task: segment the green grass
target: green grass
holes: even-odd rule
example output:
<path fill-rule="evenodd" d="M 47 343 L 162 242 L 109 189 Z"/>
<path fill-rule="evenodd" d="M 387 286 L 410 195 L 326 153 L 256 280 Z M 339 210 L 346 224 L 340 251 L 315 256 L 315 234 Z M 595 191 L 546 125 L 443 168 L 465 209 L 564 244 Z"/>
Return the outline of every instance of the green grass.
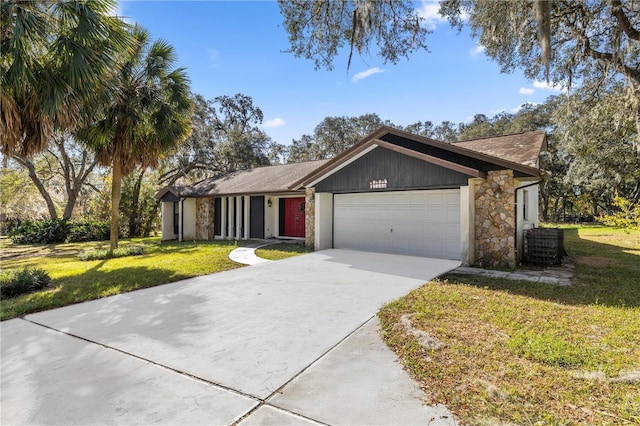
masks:
<path fill-rule="evenodd" d="M 111 251 L 108 249 L 92 249 L 80 252 L 78 255 L 79 259 L 84 261 L 99 260 L 131 256 L 142 255 L 145 249 L 141 246 L 133 245 L 129 245 L 127 246 L 121 247 Z"/>
<path fill-rule="evenodd" d="M 234 242 L 219 241 L 177 242 L 161 242 L 159 237 L 121 240 L 121 247 L 132 245 L 143 247 L 143 254 L 138 256 L 115 258 L 103 260 L 81 261 L 77 256 L 81 251 L 105 249 L 109 242 L 74 243 L 51 245 L 14 245 L 6 239 L 0 240 L 1 264 L 3 271 L 29 266 L 41 268 L 48 272 L 53 281 L 52 286 L 46 290 L 10 299 L 0 301 L 0 318 L 3 320 L 31 313 L 175 281 L 196 276 L 232 269 L 242 266 L 228 259 L 228 253 L 236 247 Z"/>
<path fill-rule="evenodd" d="M 576 266 L 573 286 L 567 287 L 473 276 L 450 275 L 429 283 L 383 308 L 380 314 L 384 337 L 425 390 L 431 403 L 444 403 L 465 424 L 640 424 L 640 232 L 627 232 L 605 227 L 572 227 L 565 229 L 565 246 Z M 412 315 L 413 326 L 425 331 L 445 345 L 437 351 L 423 349 L 400 324 L 402 315 Z"/>
<path fill-rule="evenodd" d="M 258 257 L 270 260 L 278 260 L 303 254 L 309 252 L 304 243 L 282 243 L 278 244 L 272 245 L 257 249 L 255 252 Z"/>

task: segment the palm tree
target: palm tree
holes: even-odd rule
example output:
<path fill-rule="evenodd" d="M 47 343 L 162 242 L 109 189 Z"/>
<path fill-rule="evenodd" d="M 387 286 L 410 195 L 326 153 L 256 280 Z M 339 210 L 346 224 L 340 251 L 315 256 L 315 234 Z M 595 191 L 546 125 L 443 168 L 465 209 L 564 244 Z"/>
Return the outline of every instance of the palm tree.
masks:
<path fill-rule="evenodd" d="M 171 69 L 176 60 L 176 56 L 173 47 L 163 40 L 151 42 L 149 32 L 136 24 L 131 31 L 134 42 L 134 48 L 131 53 L 123 56 L 112 81 L 113 89 L 110 94 L 110 102 L 104 109 L 102 117 L 78 135 L 95 150 L 99 161 L 103 165 L 112 167 L 111 243 L 109 250 L 113 251 L 118 245 L 118 215 L 121 193 L 122 178 L 130 173 L 137 167 L 156 167 L 163 154 L 175 149 L 190 133 L 190 122 L 192 106 L 189 96 L 189 81 L 184 68 Z"/>
<path fill-rule="evenodd" d="M 83 118 L 90 116 L 98 94 L 104 91 L 105 74 L 113 69 L 118 53 L 130 49 L 130 36 L 123 21 L 112 15 L 116 5 L 116 0 L 1 0 L 0 5 L 0 131 L 1 137 L 0 149 L 5 156 L 15 154 L 26 156 L 42 151 L 46 148 L 55 130 L 73 130 Z"/>

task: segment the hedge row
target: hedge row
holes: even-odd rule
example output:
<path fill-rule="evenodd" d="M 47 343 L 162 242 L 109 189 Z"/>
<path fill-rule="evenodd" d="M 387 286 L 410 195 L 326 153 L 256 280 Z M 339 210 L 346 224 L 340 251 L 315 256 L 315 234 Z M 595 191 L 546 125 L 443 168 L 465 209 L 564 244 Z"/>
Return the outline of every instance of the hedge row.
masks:
<path fill-rule="evenodd" d="M 45 220 L 33 222 L 29 221 L 23 221 L 11 227 L 9 232 L 9 236 L 14 243 L 23 244 L 34 244 L 32 243 L 44 244 L 70 242 L 95 241 L 108 240 L 110 237 L 110 224 L 107 222 L 91 221 L 85 222 L 77 222 L 59 219 L 55 220 Z"/>

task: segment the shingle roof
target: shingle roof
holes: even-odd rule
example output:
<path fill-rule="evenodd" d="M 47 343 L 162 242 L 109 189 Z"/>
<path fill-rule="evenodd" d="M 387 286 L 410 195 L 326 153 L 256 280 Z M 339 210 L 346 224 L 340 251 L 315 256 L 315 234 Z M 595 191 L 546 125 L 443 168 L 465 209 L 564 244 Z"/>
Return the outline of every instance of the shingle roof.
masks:
<path fill-rule="evenodd" d="M 358 153 L 367 144 L 384 143 L 376 139 L 387 133 L 395 134 L 461 154 L 480 158 L 507 167 L 519 168 L 528 173 L 535 173 L 538 167 L 538 158 L 541 150 L 546 149 L 546 132 L 538 131 L 450 143 L 445 143 L 414 135 L 395 129 L 384 126 L 332 160 L 323 160 L 262 167 L 239 171 L 203 180 L 190 186 L 165 187 L 156 194 L 156 198 L 162 198 L 165 194 L 170 193 L 177 197 L 196 197 L 218 195 L 238 195 L 289 192 L 294 188 L 299 188 L 314 177 L 338 166 L 342 160 Z"/>
<path fill-rule="evenodd" d="M 261 167 L 239 171 L 203 180 L 187 187 L 166 187 L 159 191 L 156 197 L 160 198 L 169 192 L 181 197 L 193 197 L 218 195 L 256 194 L 286 192 L 291 192 L 290 185 L 307 175 L 328 161 L 328 160 L 313 161 Z"/>
<path fill-rule="evenodd" d="M 466 141 L 454 142 L 454 145 L 468 149 L 498 158 L 531 167 L 538 167 L 538 160 L 541 150 L 545 149 L 546 139 L 546 134 L 543 130 L 530 132 L 471 140 Z"/>
<path fill-rule="evenodd" d="M 501 168 L 517 171 L 525 176 L 539 176 L 540 172 L 537 162 L 540 151 L 545 145 L 546 135 L 545 131 L 539 131 L 452 143 L 448 143 L 413 134 L 387 126 L 382 126 L 377 130 L 295 183 L 294 188 L 314 184 L 328 176 L 355 159 L 372 146 L 384 146 L 433 163 L 477 177 L 483 177 L 485 172 L 468 161 L 459 161 L 465 158 L 474 159 L 485 165 L 480 168 L 487 168 L 487 165 L 494 165 Z M 417 150 L 393 141 L 387 137 L 392 136 L 401 140 L 414 142 L 429 147 L 425 150 Z M 451 156 L 442 154 L 451 152 Z M 433 147 L 432 154 L 428 152 Z"/>

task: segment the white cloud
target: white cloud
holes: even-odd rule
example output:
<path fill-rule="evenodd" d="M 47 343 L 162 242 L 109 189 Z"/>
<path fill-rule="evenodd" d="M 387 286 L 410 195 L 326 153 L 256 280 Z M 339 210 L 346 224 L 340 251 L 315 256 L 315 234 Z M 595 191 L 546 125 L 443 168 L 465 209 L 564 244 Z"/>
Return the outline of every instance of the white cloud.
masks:
<path fill-rule="evenodd" d="M 473 58 L 477 57 L 484 53 L 485 49 L 485 47 L 479 44 L 477 44 L 474 48 L 470 50 L 470 53 Z"/>
<path fill-rule="evenodd" d="M 356 82 L 360 80 L 364 79 L 375 74 L 386 72 L 386 70 L 381 69 L 377 67 L 374 67 L 356 74 L 352 79 L 352 82 Z"/>
<path fill-rule="evenodd" d="M 533 87 L 535 88 L 548 90 L 555 91 L 566 91 L 566 90 L 562 85 L 558 84 L 553 85 L 545 81 L 539 81 L 537 80 L 533 82 Z"/>
<path fill-rule="evenodd" d="M 525 95 L 529 95 L 533 93 L 534 93 L 535 90 L 531 88 L 523 87 L 522 86 L 519 90 L 519 93 Z"/>
<path fill-rule="evenodd" d="M 438 25 L 447 21 L 438 13 L 440 8 L 440 2 L 437 0 L 422 0 L 421 6 L 416 9 L 419 16 L 424 19 L 424 24 L 427 29 L 431 30 L 435 30 Z"/>
<path fill-rule="evenodd" d="M 266 120 L 263 124 L 264 129 L 265 128 L 273 128 L 285 126 L 286 124 L 285 120 L 281 118 L 277 117 L 275 118 L 270 120 Z"/>

